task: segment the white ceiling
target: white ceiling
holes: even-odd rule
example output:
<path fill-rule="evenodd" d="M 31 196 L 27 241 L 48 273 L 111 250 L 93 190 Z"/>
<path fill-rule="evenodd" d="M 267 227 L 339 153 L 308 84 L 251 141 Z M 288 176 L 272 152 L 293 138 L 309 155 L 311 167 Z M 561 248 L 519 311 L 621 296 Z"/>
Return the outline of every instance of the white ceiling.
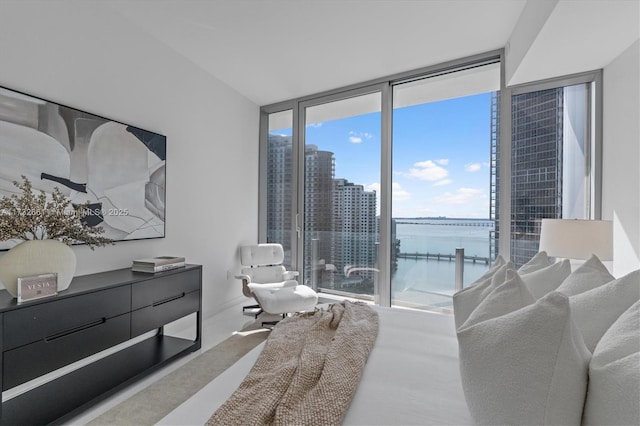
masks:
<path fill-rule="evenodd" d="M 525 4 L 525 0 L 208 0 L 146 0 L 130 1 L 110 0 L 107 5 L 165 44 L 232 87 L 259 105 L 263 105 L 320 92 L 504 47 Z"/>
<path fill-rule="evenodd" d="M 640 0 L 560 0 L 556 5 L 528 47 L 526 54 L 509 80 L 510 85 L 603 68 L 633 43 L 640 38 Z M 523 13 L 523 18 L 530 17 L 526 9 Z"/>
<path fill-rule="evenodd" d="M 514 34 L 524 36 L 528 42 L 519 46 L 521 58 L 508 73 L 510 84 L 602 68 L 640 37 L 640 0 L 465 0 L 109 0 L 98 4 L 107 7 L 259 105 L 265 105 L 367 81 L 509 46 Z"/>

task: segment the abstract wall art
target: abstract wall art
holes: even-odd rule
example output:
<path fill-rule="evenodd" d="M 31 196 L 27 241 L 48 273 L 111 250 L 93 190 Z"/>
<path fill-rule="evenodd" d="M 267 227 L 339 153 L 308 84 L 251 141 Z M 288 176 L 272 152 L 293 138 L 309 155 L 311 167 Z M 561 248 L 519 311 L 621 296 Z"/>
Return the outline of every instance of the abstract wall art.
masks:
<path fill-rule="evenodd" d="M 104 235 L 115 241 L 160 238 L 165 236 L 165 190 L 166 140 L 165 136 L 21 93 L 0 87 L 0 199 L 21 191 L 13 185 L 14 181 L 21 182 L 21 176 L 27 177 L 35 189 L 50 194 L 56 186 L 75 204 L 91 203 L 93 214 L 86 218 L 90 226 L 102 226 L 105 230 Z M 0 241 L 0 250 L 7 250 L 19 241 Z"/>

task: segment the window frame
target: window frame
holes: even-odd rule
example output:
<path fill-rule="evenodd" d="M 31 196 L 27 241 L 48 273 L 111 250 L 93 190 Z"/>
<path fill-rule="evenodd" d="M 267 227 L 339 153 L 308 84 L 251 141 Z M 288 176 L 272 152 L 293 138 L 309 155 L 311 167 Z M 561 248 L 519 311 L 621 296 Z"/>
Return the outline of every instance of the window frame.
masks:
<path fill-rule="evenodd" d="M 603 74 L 602 69 L 585 72 L 530 82 L 504 87 L 501 91 L 500 107 L 501 111 L 508 111 L 508 115 L 501 112 L 500 119 L 499 156 L 500 166 L 500 195 L 499 218 L 510 218 L 506 223 L 501 225 L 498 246 L 499 253 L 508 261 L 511 256 L 511 217 L 512 165 L 511 136 L 512 126 L 511 119 L 512 97 L 521 94 L 582 84 L 590 84 L 589 96 L 590 114 L 587 118 L 590 129 L 589 135 L 592 139 L 588 141 L 587 165 L 590 187 L 588 193 L 588 219 L 595 220 L 601 219 L 602 211 L 602 138 Z"/>
<path fill-rule="evenodd" d="M 303 266 L 303 245 L 301 241 L 304 236 L 304 143 L 305 109 L 311 106 L 379 91 L 382 97 L 381 116 L 380 224 L 380 249 L 378 255 L 380 273 L 374 291 L 374 302 L 382 306 L 391 306 L 391 249 L 392 139 L 393 89 L 395 85 L 454 72 L 491 63 L 500 63 L 500 111 L 511 111 L 511 99 L 513 95 L 540 90 L 584 83 L 591 83 L 593 88 L 590 92 L 592 148 L 590 163 L 591 198 L 589 210 L 591 219 L 601 218 L 602 161 L 602 69 L 510 86 L 506 86 L 505 71 L 506 62 L 504 48 L 484 53 L 323 92 L 260 107 L 259 147 L 258 242 L 267 242 L 267 200 L 268 122 L 269 114 L 292 110 L 293 114 L 292 133 L 292 156 L 293 160 L 292 181 L 295 186 L 292 204 L 292 232 L 291 251 L 296 254 L 292 260 L 294 269 L 300 270 Z M 498 189 L 500 198 L 499 218 L 508 218 L 507 224 L 502 224 L 497 244 L 499 253 L 506 259 L 510 259 L 511 229 L 511 114 L 500 113 L 499 144 L 499 170 L 500 180 Z"/>

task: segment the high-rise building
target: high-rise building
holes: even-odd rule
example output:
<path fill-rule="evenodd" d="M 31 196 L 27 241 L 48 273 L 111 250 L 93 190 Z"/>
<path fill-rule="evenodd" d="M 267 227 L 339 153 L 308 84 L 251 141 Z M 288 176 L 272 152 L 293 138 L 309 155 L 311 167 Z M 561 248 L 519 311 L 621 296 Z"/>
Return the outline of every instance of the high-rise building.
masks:
<path fill-rule="evenodd" d="M 333 184 L 334 226 L 333 259 L 340 263 L 335 265 L 339 271 L 344 271 L 349 268 L 359 268 L 358 276 L 373 283 L 377 254 L 377 241 L 376 198 L 376 191 L 366 191 L 362 185 L 352 183 L 345 179 L 334 179 Z"/>
<path fill-rule="evenodd" d="M 557 88 L 512 96 L 511 124 L 512 128 L 511 147 L 511 259 L 516 266 L 524 264 L 538 252 L 541 218 L 562 218 L 562 185 L 563 111 L 563 88 Z M 499 234 L 500 226 L 498 189 L 499 185 L 498 138 L 499 121 L 498 102 L 492 102 L 492 119 L 496 117 L 495 133 L 492 130 L 492 178 L 496 175 L 496 185 L 492 184 L 491 213 L 496 220 L 496 239 Z"/>
<path fill-rule="evenodd" d="M 490 130 L 490 207 L 489 218 L 494 222 L 494 230 L 490 231 L 489 244 L 489 258 L 494 260 L 497 256 L 497 244 L 499 233 L 499 211 L 498 206 L 500 182 L 499 170 L 500 164 L 498 145 L 500 134 L 500 91 L 492 92 L 491 97 Z"/>
<path fill-rule="evenodd" d="M 270 134 L 268 138 L 268 153 L 267 184 L 267 241 L 282 243 L 285 254 L 284 265 L 292 265 L 291 243 L 293 190 L 292 173 L 292 143 L 291 136 L 274 135 Z"/>
<path fill-rule="evenodd" d="M 319 280 L 325 281 L 331 278 L 332 274 L 323 274 L 323 265 L 332 264 L 332 244 L 334 227 L 333 184 L 335 169 L 335 160 L 332 152 L 319 150 L 316 145 L 309 144 L 305 145 L 305 165 L 304 232 L 304 284 L 316 286 Z"/>
<path fill-rule="evenodd" d="M 360 267 L 356 279 L 373 281 L 373 271 L 365 269 L 375 267 L 377 252 L 377 243 L 379 231 L 376 215 L 376 191 L 365 191 L 363 186 L 335 177 L 335 161 L 333 152 L 319 150 L 316 145 L 308 144 L 305 149 L 304 243 L 304 283 L 311 286 L 338 289 L 357 280 L 345 277 L 345 267 Z M 292 144 L 290 136 L 270 135 L 268 142 L 267 217 L 268 241 L 281 243 L 285 249 L 285 263 L 291 263 L 291 235 L 293 215 L 292 170 Z"/>

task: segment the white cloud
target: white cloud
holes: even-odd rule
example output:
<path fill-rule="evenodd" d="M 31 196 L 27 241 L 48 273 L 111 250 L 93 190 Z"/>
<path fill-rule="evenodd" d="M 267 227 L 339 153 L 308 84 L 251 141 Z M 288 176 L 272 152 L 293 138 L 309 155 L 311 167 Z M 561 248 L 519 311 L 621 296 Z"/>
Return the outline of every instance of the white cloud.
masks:
<path fill-rule="evenodd" d="M 472 202 L 476 202 L 486 198 L 486 196 L 483 189 L 473 188 L 459 188 L 455 193 L 447 192 L 442 195 L 435 197 L 433 201 L 436 203 L 445 204 L 466 204 Z"/>
<path fill-rule="evenodd" d="M 411 194 L 403 188 L 401 186 L 399 183 L 392 183 L 392 195 L 393 201 L 405 201 L 411 199 Z M 380 192 L 380 186 L 379 182 L 364 186 L 366 191 L 376 191 L 379 197 Z M 379 204 L 379 198 L 378 199 Z"/>
<path fill-rule="evenodd" d="M 440 160 L 435 160 L 435 163 L 445 166 L 449 164 L 449 159 L 438 159 Z"/>
<path fill-rule="evenodd" d="M 449 184 L 453 183 L 453 180 L 449 179 L 444 179 L 436 182 L 432 185 L 433 187 L 449 185 Z"/>
<path fill-rule="evenodd" d="M 441 167 L 431 160 L 428 160 L 416 163 L 415 163 L 413 168 L 410 169 L 408 173 L 402 174 L 407 177 L 422 180 L 433 181 L 437 181 L 445 178 L 448 176 L 448 172 L 445 168 Z"/>
<path fill-rule="evenodd" d="M 380 191 L 380 184 L 376 182 L 369 185 L 367 185 L 364 187 L 365 191 L 376 191 L 378 194 Z"/>
<path fill-rule="evenodd" d="M 476 172 L 480 170 L 482 166 L 481 163 L 470 163 L 465 165 L 465 170 L 468 172 Z"/>
<path fill-rule="evenodd" d="M 306 125 L 309 127 L 317 128 L 322 127 L 323 123 L 322 122 L 318 122 L 316 123 L 310 123 Z"/>
<path fill-rule="evenodd" d="M 411 194 L 403 188 L 401 186 L 399 183 L 392 183 L 392 196 L 393 202 L 400 201 L 406 201 L 410 199 L 411 199 Z"/>
<path fill-rule="evenodd" d="M 358 144 L 363 142 L 363 140 L 368 140 L 372 138 L 374 136 L 370 133 L 366 132 L 360 132 L 350 131 L 349 134 L 349 141 L 353 143 L 357 143 Z"/>

